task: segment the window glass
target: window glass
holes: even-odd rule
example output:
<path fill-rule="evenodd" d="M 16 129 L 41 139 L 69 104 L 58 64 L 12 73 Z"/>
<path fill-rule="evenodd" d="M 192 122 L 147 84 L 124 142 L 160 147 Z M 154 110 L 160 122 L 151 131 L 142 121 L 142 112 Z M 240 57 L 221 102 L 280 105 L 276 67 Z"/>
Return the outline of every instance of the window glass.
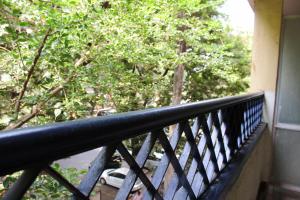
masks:
<path fill-rule="evenodd" d="M 112 173 L 109 175 L 116 178 L 125 179 L 126 176 L 124 174 L 118 173 Z"/>
<path fill-rule="evenodd" d="M 289 18 L 285 20 L 284 33 L 283 37 L 281 54 L 280 65 L 279 91 L 278 114 L 278 123 L 300 124 L 300 77 L 299 79 L 300 71 L 300 58 L 299 54 L 300 50 L 300 28 L 299 24 L 300 22 L 300 18 Z"/>

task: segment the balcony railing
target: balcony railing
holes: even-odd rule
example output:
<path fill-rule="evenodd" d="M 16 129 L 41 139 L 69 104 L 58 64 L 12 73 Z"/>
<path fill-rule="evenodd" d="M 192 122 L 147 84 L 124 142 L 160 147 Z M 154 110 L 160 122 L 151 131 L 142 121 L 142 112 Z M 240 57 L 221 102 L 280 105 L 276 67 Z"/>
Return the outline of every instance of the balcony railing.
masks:
<path fill-rule="evenodd" d="M 4 199 L 20 199 L 25 193 L 36 178 L 41 172 L 46 173 L 68 189 L 72 193 L 74 199 L 88 199 L 92 191 L 105 168 L 106 164 L 117 149 L 130 168 L 122 186 L 119 190 L 115 199 L 127 199 L 138 177 L 145 186 L 142 191 L 143 199 L 197 199 L 207 197 L 209 190 L 216 185 L 230 164 L 247 145 L 260 125 L 262 120 L 263 92 L 249 95 L 222 98 L 175 106 L 124 113 L 101 117 L 58 123 L 42 126 L 5 131 L 0 134 L 0 177 L 20 170 L 24 170 L 22 175 L 6 193 Z M 78 186 L 72 184 L 50 166 L 53 161 L 93 149 L 103 147 L 87 173 Z M 150 154 L 158 144 L 163 151 L 163 155 L 157 168 L 150 177 L 142 170 Z M 144 140 L 139 151 L 136 156 L 129 152 L 124 143 L 125 140 L 143 135 Z M 172 169 L 167 188 L 161 193 L 160 189 L 166 175 Z M 173 134 L 167 133 L 173 129 Z"/>

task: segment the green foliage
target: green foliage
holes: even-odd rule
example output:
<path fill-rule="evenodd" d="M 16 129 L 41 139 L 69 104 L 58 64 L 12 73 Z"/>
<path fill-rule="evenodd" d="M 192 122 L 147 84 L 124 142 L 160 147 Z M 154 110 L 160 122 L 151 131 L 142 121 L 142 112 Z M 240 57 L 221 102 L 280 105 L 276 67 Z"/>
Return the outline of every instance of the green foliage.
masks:
<path fill-rule="evenodd" d="M 32 200 L 36 199 L 40 200 L 53 199 L 59 200 L 64 199 L 69 199 L 72 195 L 65 187 L 60 184 L 50 176 L 42 172 L 37 178 L 33 184 L 22 199 L 27 200 Z M 52 167 L 69 181 L 75 185 L 78 185 L 80 181 L 80 176 L 85 173 L 85 171 L 79 171 L 74 168 L 63 169 L 62 170 L 58 164 L 53 164 Z M 22 172 L 18 172 L 11 175 L 6 176 L 3 181 L 0 185 L 0 198 L 4 193 L 20 176 Z"/>
<path fill-rule="evenodd" d="M 17 1 L 1 0 L 0 5 L 0 75 L 1 79 L 0 86 L 0 120 L 1 128 L 16 122 L 26 115 L 32 113 L 39 103 L 45 102 L 36 117 L 26 124 L 41 124 L 57 121 L 69 120 L 95 115 L 99 109 L 110 107 L 119 112 L 169 105 L 171 100 L 174 68 L 179 64 L 184 64 L 186 68 L 183 97 L 184 102 L 195 101 L 215 97 L 235 94 L 244 91 L 248 86 L 246 78 L 249 72 L 249 52 L 245 45 L 245 41 L 239 36 L 232 35 L 229 28 L 223 24 L 217 9 L 223 2 L 222 0 L 188 0 L 173 1 L 148 0 L 142 1 L 133 0 L 97 1 L 93 0 Z M 17 99 L 40 44 L 48 29 L 52 30 L 30 79 L 24 96 L 21 100 L 21 108 L 18 116 L 14 109 Z M 178 54 L 178 41 L 185 41 L 187 45 L 187 52 Z M 50 95 L 52 90 L 59 86 L 63 86 L 62 90 L 53 97 Z"/>

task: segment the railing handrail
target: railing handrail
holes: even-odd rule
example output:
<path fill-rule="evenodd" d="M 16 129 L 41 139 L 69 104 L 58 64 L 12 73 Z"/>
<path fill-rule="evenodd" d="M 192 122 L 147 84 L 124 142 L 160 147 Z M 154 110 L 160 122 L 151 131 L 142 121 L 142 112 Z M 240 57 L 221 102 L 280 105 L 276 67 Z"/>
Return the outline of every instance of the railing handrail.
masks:
<path fill-rule="evenodd" d="M 264 96 L 263 92 L 230 97 L 226 97 L 179 105 L 123 113 L 107 116 L 56 123 L 42 126 L 31 127 L 0 132 L 0 176 L 22 169 L 43 163 L 48 164 L 53 161 L 62 158 L 89 150 L 136 136 L 147 132 L 154 129 L 159 129 L 189 117 L 194 117 L 200 114 L 205 113 L 235 105 L 256 98 Z"/>

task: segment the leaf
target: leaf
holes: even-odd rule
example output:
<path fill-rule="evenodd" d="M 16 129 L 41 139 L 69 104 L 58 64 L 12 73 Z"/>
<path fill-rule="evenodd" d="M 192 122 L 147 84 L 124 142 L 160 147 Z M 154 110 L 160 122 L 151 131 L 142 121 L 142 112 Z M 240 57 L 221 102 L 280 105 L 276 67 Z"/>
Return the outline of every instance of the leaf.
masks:
<path fill-rule="evenodd" d="M 62 110 L 60 109 L 56 109 L 55 108 L 54 113 L 56 119 L 62 112 Z"/>

